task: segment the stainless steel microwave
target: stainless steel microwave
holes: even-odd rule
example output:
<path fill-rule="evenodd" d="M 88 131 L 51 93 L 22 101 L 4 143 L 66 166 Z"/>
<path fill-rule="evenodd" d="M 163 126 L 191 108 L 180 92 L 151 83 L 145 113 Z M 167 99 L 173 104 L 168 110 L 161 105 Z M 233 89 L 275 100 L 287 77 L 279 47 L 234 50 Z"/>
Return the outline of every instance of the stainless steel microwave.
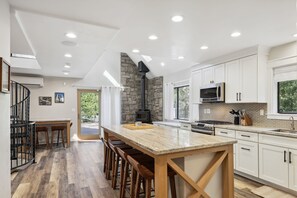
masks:
<path fill-rule="evenodd" d="M 200 87 L 200 101 L 203 103 L 210 103 L 225 102 L 225 83 L 223 82 L 221 83 L 214 83 L 204 86 Z"/>

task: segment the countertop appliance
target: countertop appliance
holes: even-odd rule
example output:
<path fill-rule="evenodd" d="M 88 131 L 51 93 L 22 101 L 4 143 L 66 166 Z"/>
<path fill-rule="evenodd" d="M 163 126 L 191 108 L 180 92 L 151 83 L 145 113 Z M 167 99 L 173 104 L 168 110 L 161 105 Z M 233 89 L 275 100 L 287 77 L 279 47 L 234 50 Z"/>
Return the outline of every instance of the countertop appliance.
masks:
<path fill-rule="evenodd" d="M 202 120 L 200 121 L 196 121 L 191 123 L 191 130 L 192 132 L 201 133 L 209 135 L 214 135 L 215 127 L 215 125 L 222 125 L 233 124 L 230 122 L 214 120 Z"/>
<path fill-rule="evenodd" d="M 225 100 L 225 83 L 223 82 L 221 83 L 214 83 L 204 86 L 200 87 L 200 101 L 203 103 L 211 103 L 224 102 Z"/>

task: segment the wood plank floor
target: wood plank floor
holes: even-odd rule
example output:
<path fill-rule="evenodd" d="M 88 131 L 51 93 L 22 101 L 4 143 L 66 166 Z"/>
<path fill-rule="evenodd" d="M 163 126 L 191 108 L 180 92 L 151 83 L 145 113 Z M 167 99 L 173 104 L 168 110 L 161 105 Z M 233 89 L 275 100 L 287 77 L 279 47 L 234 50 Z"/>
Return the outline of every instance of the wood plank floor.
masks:
<path fill-rule="evenodd" d="M 11 184 L 12 188 L 12 197 L 17 198 L 45 197 L 52 198 L 58 197 L 85 198 L 93 197 L 96 198 L 115 198 L 119 196 L 119 190 L 114 191 L 110 186 L 110 181 L 105 180 L 104 174 L 102 173 L 103 159 L 103 147 L 101 142 L 84 142 L 82 143 L 72 143 L 71 148 L 56 148 L 49 150 L 41 149 L 37 150 L 36 159 L 36 163 L 30 166 L 26 169 L 17 173 L 12 174 L 12 180 Z M 263 185 L 238 176 L 235 176 L 235 197 L 238 198 L 261 198 L 250 191 Z"/>

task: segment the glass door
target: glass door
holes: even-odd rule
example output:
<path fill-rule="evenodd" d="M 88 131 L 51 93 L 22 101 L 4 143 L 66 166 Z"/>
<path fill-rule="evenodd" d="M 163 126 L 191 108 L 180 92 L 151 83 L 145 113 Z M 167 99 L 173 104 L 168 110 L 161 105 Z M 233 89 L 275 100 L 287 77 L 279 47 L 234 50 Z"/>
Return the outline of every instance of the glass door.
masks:
<path fill-rule="evenodd" d="M 100 125 L 100 91 L 96 90 L 78 90 L 78 137 L 81 139 L 89 140 L 90 139 L 99 139 Z"/>

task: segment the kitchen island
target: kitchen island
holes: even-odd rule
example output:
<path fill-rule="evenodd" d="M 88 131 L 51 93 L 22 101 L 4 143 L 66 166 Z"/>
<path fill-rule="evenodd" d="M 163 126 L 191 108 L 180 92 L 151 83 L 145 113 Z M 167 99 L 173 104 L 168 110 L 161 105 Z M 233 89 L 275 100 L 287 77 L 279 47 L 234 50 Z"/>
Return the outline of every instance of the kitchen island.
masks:
<path fill-rule="evenodd" d="M 220 197 L 229 198 L 234 197 L 233 154 L 233 145 L 237 141 L 232 139 L 212 136 L 195 133 L 189 131 L 176 128 L 164 128 L 156 126 L 152 129 L 138 130 L 132 130 L 124 128 L 121 124 L 114 126 L 103 126 L 105 140 L 110 136 L 114 136 L 135 148 L 149 155 L 155 159 L 155 197 L 162 198 L 168 197 L 167 165 L 169 165 L 178 174 L 181 181 L 178 182 L 178 197 Z"/>

